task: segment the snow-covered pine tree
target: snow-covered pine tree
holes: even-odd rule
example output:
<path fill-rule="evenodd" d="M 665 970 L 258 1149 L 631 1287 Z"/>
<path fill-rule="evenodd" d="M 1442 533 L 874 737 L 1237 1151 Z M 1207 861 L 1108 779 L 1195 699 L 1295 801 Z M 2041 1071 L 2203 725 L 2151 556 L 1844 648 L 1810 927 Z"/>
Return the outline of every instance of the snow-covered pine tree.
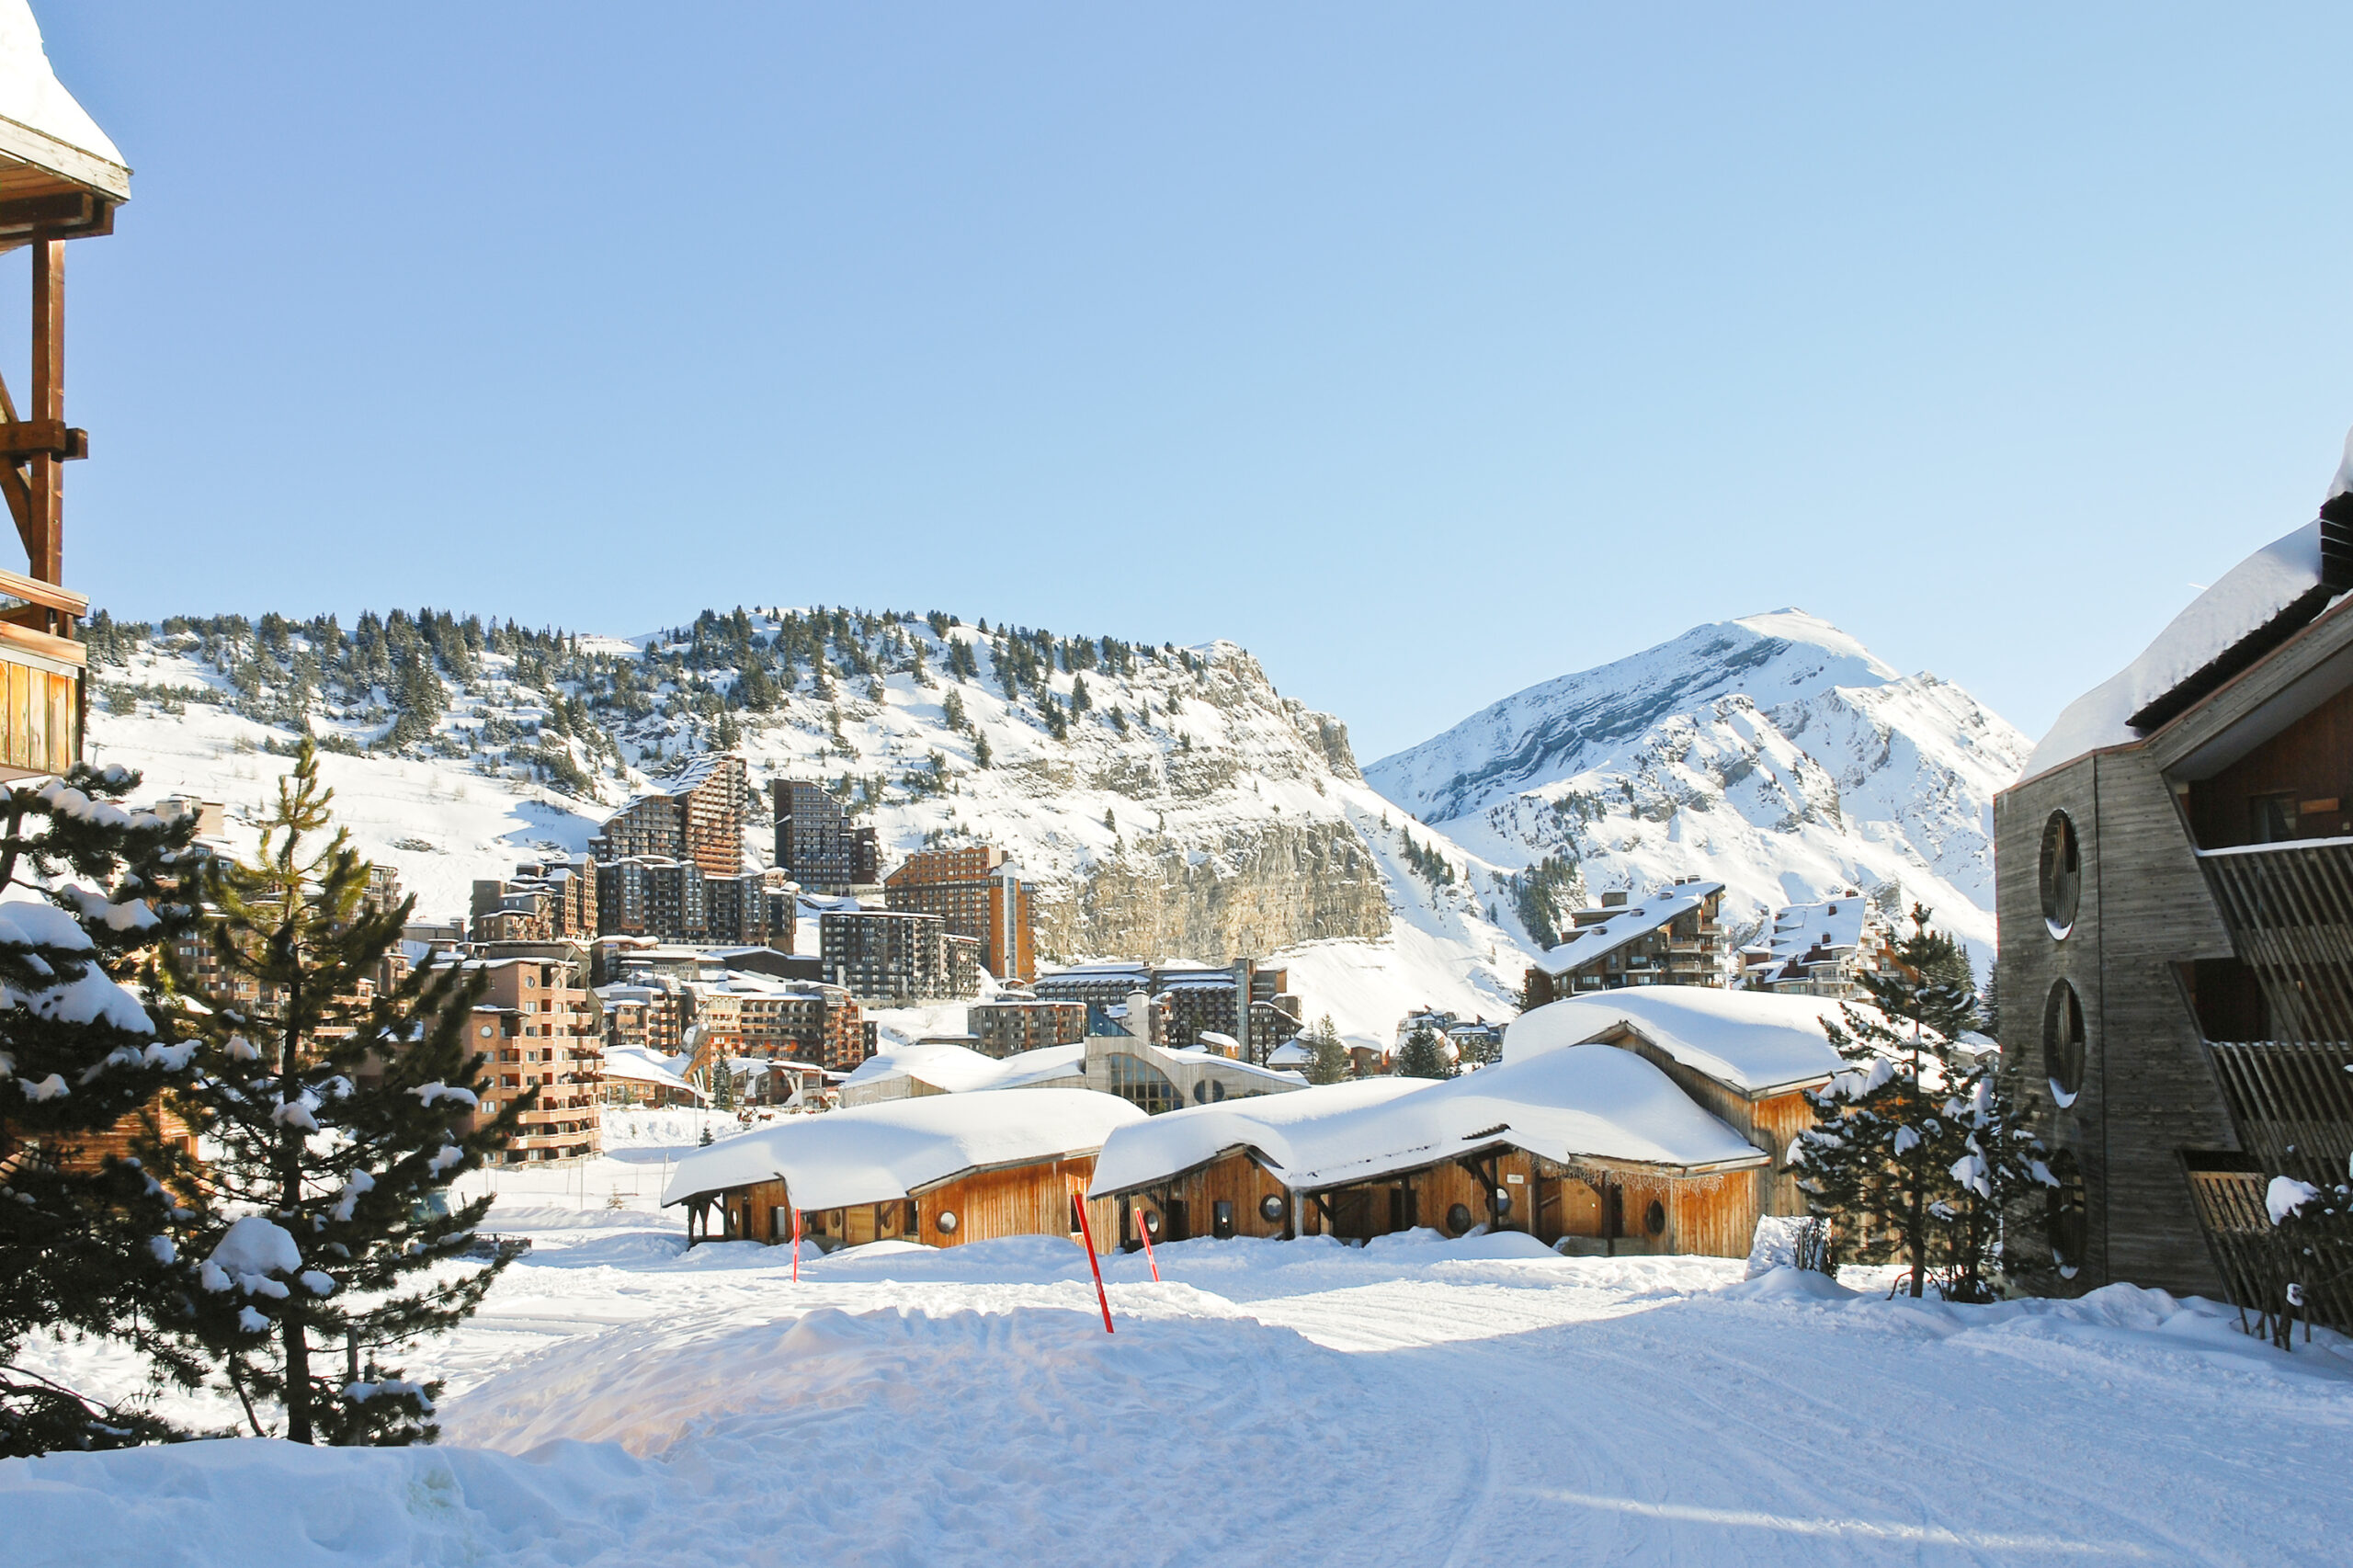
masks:
<path fill-rule="evenodd" d="M 477 1268 L 459 1266 L 490 1199 L 450 1208 L 443 1195 L 450 1181 L 504 1148 L 537 1092 L 528 1088 L 486 1119 L 476 1115 L 483 1060 L 468 1042 L 469 1010 L 481 979 L 448 962 L 401 975 L 390 963 L 414 901 L 379 908 L 367 903 L 369 868 L 331 825 L 331 792 L 319 783 L 315 754 L 305 741 L 249 863 L 211 862 L 203 886 L 212 911 L 208 947 L 227 986 L 216 1009 L 200 1017 L 203 1077 L 189 1097 L 207 1151 L 204 1216 L 183 1265 L 199 1330 L 259 1432 L 258 1401 L 278 1403 L 286 1437 L 301 1442 L 397 1444 L 433 1438 L 437 1381 L 409 1381 L 377 1358 L 470 1316 L 507 1259 L 503 1252 Z"/>
<path fill-rule="evenodd" d="M 1971 1131 L 1956 1099 L 1969 1075 L 1951 1043 L 1974 1022 L 1974 991 L 1955 975 L 1956 943 L 1928 925 L 1929 910 L 1915 905 L 1909 933 L 1893 945 L 1894 967 L 1860 976 L 1875 1007 L 1842 1006 L 1845 1027 L 1828 1025 L 1829 1036 L 1847 1067 L 1822 1090 L 1806 1092 L 1817 1125 L 1800 1133 L 1794 1158 L 1811 1212 L 1835 1224 L 1841 1250 L 1850 1261 L 1904 1261 L 1910 1294 L 1921 1297 L 1938 1257 L 1941 1222 L 1936 1209 L 1962 1199 L 1952 1168 L 1971 1152 Z"/>
<path fill-rule="evenodd" d="M 1352 1062 L 1338 1035 L 1332 1017 L 1327 1014 L 1320 1019 L 1308 1038 L 1307 1043 L 1312 1054 L 1307 1074 L 1311 1084 L 1323 1085 L 1342 1082 L 1351 1074 Z"/>
<path fill-rule="evenodd" d="M 1410 1032 L 1397 1057 L 1396 1072 L 1399 1076 L 1438 1079 L 1455 1076 L 1453 1064 L 1448 1060 L 1438 1036 L 1425 1025 Z"/>
<path fill-rule="evenodd" d="M 191 926 L 193 905 L 171 893 L 193 870 L 195 815 L 127 810 L 119 802 L 139 782 L 135 772 L 76 765 L 61 778 L 31 780 L 7 790 L 0 832 L 0 887 L 14 893 L 0 908 L 0 980 L 9 1002 L 0 1012 L 0 1457 L 120 1445 L 168 1435 L 166 1425 L 133 1407 L 108 1407 L 21 1365 L 22 1347 L 37 1333 L 121 1338 L 148 1353 L 153 1385 L 199 1386 L 204 1369 L 171 1333 L 176 1203 L 156 1175 L 166 1174 L 160 1096 L 191 1077 L 194 1047 L 177 1043 L 120 981 L 152 983 L 153 951 Z M 119 1136 L 132 1152 L 101 1149 Z"/>

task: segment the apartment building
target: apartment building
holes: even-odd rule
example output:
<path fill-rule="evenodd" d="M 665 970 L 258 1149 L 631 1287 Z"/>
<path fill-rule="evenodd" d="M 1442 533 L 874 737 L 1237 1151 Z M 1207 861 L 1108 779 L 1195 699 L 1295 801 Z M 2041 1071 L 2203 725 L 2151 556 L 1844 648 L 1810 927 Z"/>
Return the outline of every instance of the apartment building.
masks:
<path fill-rule="evenodd" d="M 768 946 L 788 953 L 792 949 L 794 925 L 792 894 L 778 885 L 782 880 L 772 870 L 746 870 L 731 877 L 704 877 L 703 886 L 706 926 L 703 939 L 717 945 L 749 947 Z"/>
<path fill-rule="evenodd" d="M 938 915 L 950 931 L 981 941 L 981 964 L 999 980 L 1027 982 L 1036 977 L 1030 912 L 1032 889 L 1001 849 L 986 846 L 920 850 L 904 860 L 884 881 L 885 900 L 889 909 Z"/>
<path fill-rule="evenodd" d="M 851 824 L 834 797 L 821 783 L 779 779 L 773 784 L 776 865 L 805 890 L 825 894 L 852 894 L 871 890 L 880 881 L 880 846 L 874 828 Z"/>
<path fill-rule="evenodd" d="M 512 1099 L 533 1088 L 539 1095 L 504 1155 L 506 1164 L 574 1159 L 593 1155 L 600 1151 L 603 1046 L 594 1005 L 574 961 L 551 958 L 498 957 L 456 960 L 466 972 L 482 975 L 487 986 L 468 1017 L 472 1045 L 484 1056 L 487 1083 L 478 1112 L 483 1119 L 495 1115 Z"/>
<path fill-rule="evenodd" d="M 527 940 L 585 939 L 597 934 L 597 866 L 593 857 L 584 857 L 576 863 L 565 856 L 520 865 L 510 878 L 476 880 L 472 885 L 471 913 L 475 940 Z"/>
<path fill-rule="evenodd" d="M 744 809 L 748 782 L 744 759 L 731 754 L 708 754 L 696 757 L 612 817 L 590 842 L 590 852 L 597 861 L 639 858 L 692 862 L 708 877 L 733 876 L 742 870 Z"/>
<path fill-rule="evenodd" d="M 1524 1006 L 1530 1010 L 1564 996 L 1637 985 L 1666 984 L 1722 987 L 1725 983 L 1726 946 L 1719 917 L 1724 887 L 1717 882 L 1686 878 L 1636 903 L 1626 890 L 1604 893 L 1600 905 L 1575 913 L 1575 935 L 1541 955 L 1526 971 Z"/>
<path fill-rule="evenodd" d="M 1287 970 L 1261 967 L 1246 959 L 1223 968 L 1184 960 L 1168 960 L 1154 965 L 1137 961 L 1108 961 L 1051 971 L 1036 981 L 1033 993 L 1041 1001 L 1071 1001 L 1092 1005 L 1098 1012 L 1138 991 L 1152 996 L 1157 1019 L 1155 1037 L 1177 1048 L 1197 1043 L 1203 1033 L 1219 1033 L 1247 1043 L 1251 1060 L 1263 1062 L 1270 1052 L 1302 1031 L 1305 1009 L 1301 998 L 1289 990 Z M 1237 998 L 1246 993 L 1250 1000 L 1246 1026 Z"/>
<path fill-rule="evenodd" d="M 724 982 L 686 982 L 692 1056 L 687 1073 L 692 1078 L 718 1056 L 808 1063 L 836 1073 L 853 1070 L 871 1053 L 860 1006 L 848 991 L 837 985 L 772 980 L 754 974 L 731 973 Z"/>
<path fill-rule="evenodd" d="M 653 856 L 631 856 L 597 865 L 598 935 L 647 936 L 668 941 L 702 941 L 709 931 L 708 881 L 701 867 L 692 860 Z"/>
<path fill-rule="evenodd" d="M 1850 888 L 1841 896 L 1808 903 L 1786 906 L 1778 912 L 1763 960 L 1744 971 L 1745 988 L 1853 1001 L 1866 996 L 1861 976 L 1894 969 L 1891 924 L 1871 899 Z"/>
<path fill-rule="evenodd" d="M 899 1005 L 977 995 L 981 986 L 981 945 L 977 939 L 950 931 L 937 915 L 864 908 L 825 912 L 820 920 L 821 957 L 826 980 L 865 1001 Z"/>
<path fill-rule="evenodd" d="M 976 1040 L 973 1049 L 987 1056 L 1000 1059 L 1031 1050 L 1082 1043 L 1086 1036 L 1087 1007 L 1084 1002 L 1028 997 L 1004 997 L 995 1001 L 972 1004 L 966 1011 L 966 1030 Z"/>

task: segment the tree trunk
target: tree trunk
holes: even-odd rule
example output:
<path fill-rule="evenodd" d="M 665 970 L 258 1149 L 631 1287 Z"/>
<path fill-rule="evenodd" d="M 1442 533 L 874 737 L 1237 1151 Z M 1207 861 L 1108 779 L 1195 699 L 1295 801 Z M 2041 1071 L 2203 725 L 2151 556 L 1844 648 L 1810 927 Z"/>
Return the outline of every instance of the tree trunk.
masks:
<path fill-rule="evenodd" d="M 288 1417 L 288 1439 L 306 1444 L 313 1443 L 306 1336 L 290 1294 L 280 1323 L 284 1364 L 284 1398 Z M 281 1126 L 279 1140 L 280 1210 L 290 1215 L 299 1210 L 301 1201 L 302 1131 L 291 1124 Z M 289 987 L 289 1024 L 281 1039 L 278 1072 L 280 1105 L 286 1104 L 298 1061 L 298 1038 L 292 1019 L 299 1016 L 300 983 Z"/>

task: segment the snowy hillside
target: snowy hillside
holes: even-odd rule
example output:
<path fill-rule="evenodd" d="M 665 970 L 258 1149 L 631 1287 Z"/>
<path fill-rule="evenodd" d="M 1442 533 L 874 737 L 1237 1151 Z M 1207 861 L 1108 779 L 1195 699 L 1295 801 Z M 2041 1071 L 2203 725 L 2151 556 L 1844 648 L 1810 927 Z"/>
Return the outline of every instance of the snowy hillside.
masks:
<path fill-rule="evenodd" d="M 690 627 L 628 642 L 399 612 L 353 625 L 233 618 L 93 627 L 92 756 L 144 768 L 149 790 L 220 799 L 244 823 L 267 802 L 301 727 L 318 736 L 344 819 L 367 854 L 398 869 L 426 915 L 462 914 L 473 878 L 506 874 L 539 848 L 581 849 L 605 816 L 680 758 L 716 747 L 745 756 L 758 797 L 746 852 L 763 863 L 772 850 L 766 787 L 776 777 L 827 779 L 851 813 L 879 828 L 887 863 L 926 843 L 975 839 L 1005 846 L 1039 885 L 1040 957 L 1183 956 L 1215 961 L 1242 953 L 1289 965 L 1312 1013 L 1330 1012 L 1346 1035 L 1384 1041 L 1405 1010 L 1429 1005 L 1496 1018 L 1510 1012 L 1525 955 L 1490 918 L 1495 879 L 1437 835 L 1416 829 L 1408 852 L 1402 816 L 1362 782 L 1341 724 L 1280 696 L 1250 654 L 1229 643 L 1162 649 L 917 616 L 780 610 L 706 614 Z"/>
<path fill-rule="evenodd" d="M 1646 888 L 1676 875 L 1701 874 L 1727 884 L 1726 920 L 1746 926 L 1781 904 L 1900 882 L 1904 899 L 1924 902 L 1984 960 L 1995 943 L 1991 799 L 2020 773 L 2029 742 L 1962 689 L 1928 674 L 1903 676 L 1825 620 L 1790 609 L 1698 628 L 1643 653 L 1525 689 L 1366 771 L 1374 787 L 1474 855 L 1519 872 L 1520 905 L 1535 933 L 1574 903 L 1616 887 Z"/>

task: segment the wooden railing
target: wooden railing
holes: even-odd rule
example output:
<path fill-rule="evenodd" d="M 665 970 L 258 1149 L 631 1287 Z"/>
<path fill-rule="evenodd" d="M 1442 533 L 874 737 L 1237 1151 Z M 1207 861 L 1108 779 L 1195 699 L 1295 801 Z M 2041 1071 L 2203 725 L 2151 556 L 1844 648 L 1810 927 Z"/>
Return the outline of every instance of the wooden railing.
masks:
<path fill-rule="evenodd" d="M 0 778 L 62 773 L 82 756 L 86 650 L 71 635 L 75 622 L 88 612 L 85 597 L 16 573 L 0 572 L 0 595 L 19 602 L 0 611 Z"/>

